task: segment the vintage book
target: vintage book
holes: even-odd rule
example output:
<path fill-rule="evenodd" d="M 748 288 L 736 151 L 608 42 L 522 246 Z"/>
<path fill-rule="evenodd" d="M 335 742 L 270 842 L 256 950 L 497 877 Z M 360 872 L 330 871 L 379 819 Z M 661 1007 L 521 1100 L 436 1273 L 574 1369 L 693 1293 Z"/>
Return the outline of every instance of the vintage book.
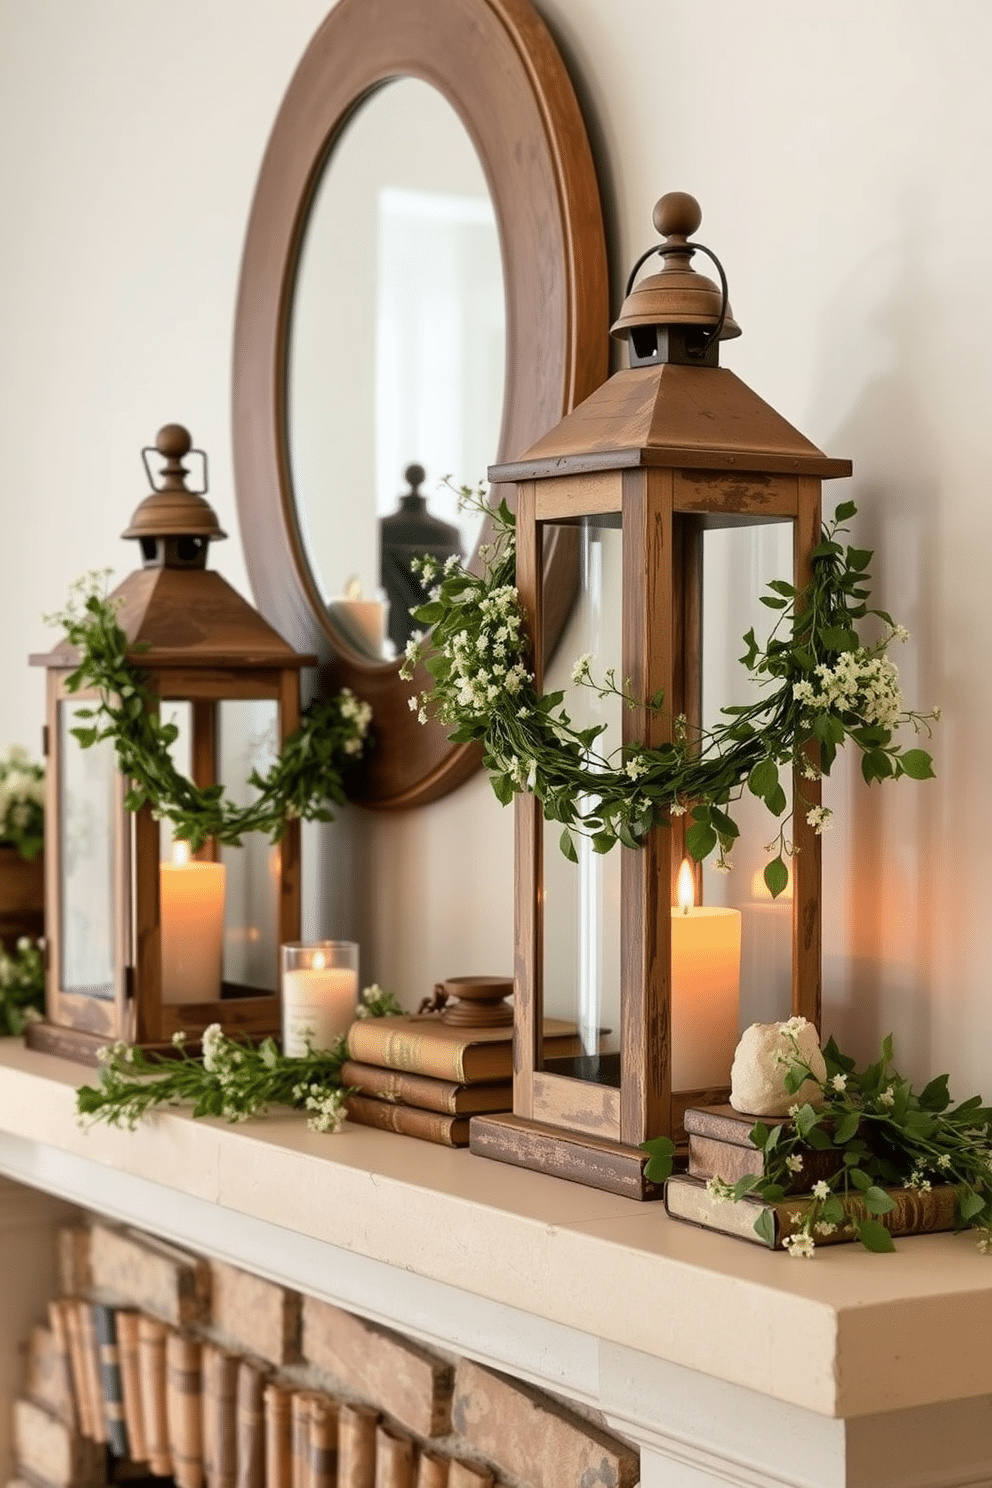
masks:
<path fill-rule="evenodd" d="M 88 1387 L 80 1315 L 76 1299 L 65 1299 L 55 1305 L 61 1310 L 69 1342 L 70 1360 L 75 1405 L 79 1432 L 93 1441 L 95 1437 L 91 1416 L 90 1394 Z"/>
<path fill-rule="evenodd" d="M 60 1290 L 63 1297 L 77 1297 L 88 1293 L 92 1285 L 89 1260 L 90 1228 L 86 1225 L 75 1224 L 61 1227 L 57 1237 L 57 1264 Z"/>
<path fill-rule="evenodd" d="M 706 1107 L 687 1108 L 684 1115 L 684 1125 L 688 1140 L 688 1172 L 700 1178 L 719 1177 L 732 1184 L 744 1176 L 759 1175 L 763 1172 L 763 1152 L 750 1140 L 750 1132 L 758 1121 L 768 1126 L 787 1123 L 778 1118 L 763 1118 L 737 1112 L 729 1103 Z M 808 1149 L 803 1153 L 804 1168 L 787 1186 L 789 1192 L 809 1191 L 815 1182 L 833 1175 L 843 1166 L 843 1154 L 836 1150 L 819 1151 Z"/>
<path fill-rule="evenodd" d="M 448 1480 L 451 1460 L 421 1448 L 417 1465 L 416 1488 L 448 1488 Z"/>
<path fill-rule="evenodd" d="M 238 1368 L 236 1423 L 237 1457 L 236 1488 L 265 1488 L 265 1422 L 263 1396 L 267 1375 L 264 1369 L 247 1360 L 241 1359 Z"/>
<path fill-rule="evenodd" d="M 67 1354 L 63 1354 L 54 1328 L 37 1326 L 32 1329 L 28 1346 L 27 1393 L 30 1399 L 56 1416 L 69 1427 L 75 1428 L 74 1401 Z"/>
<path fill-rule="evenodd" d="M 341 1067 L 341 1084 L 347 1087 L 354 1087 L 358 1094 L 398 1102 L 404 1105 L 448 1115 L 465 1115 L 500 1112 L 512 1109 L 512 1079 L 472 1084 L 463 1084 L 350 1060 Z"/>
<path fill-rule="evenodd" d="M 393 1432 L 381 1424 L 376 1435 L 375 1488 L 414 1488 L 414 1444 L 410 1438 Z"/>
<path fill-rule="evenodd" d="M 347 1036 L 347 1050 L 351 1060 L 410 1072 L 460 1084 L 509 1080 L 513 1073 L 512 1028 L 466 1028 L 443 1023 L 435 1016 L 425 1014 L 363 1019 L 352 1024 Z M 583 1053 L 574 1024 L 552 1019 L 544 1019 L 544 1052 L 547 1057 L 562 1057 Z"/>
<path fill-rule="evenodd" d="M 104 1416 L 110 1450 L 115 1457 L 124 1458 L 131 1456 L 125 1421 L 124 1400 L 117 1335 L 115 1309 L 99 1302 L 91 1305 L 99 1350 L 100 1372 L 103 1395 Z"/>
<path fill-rule="evenodd" d="M 344 1103 L 348 1119 L 354 1123 L 390 1131 L 451 1147 L 467 1147 L 469 1143 L 469 1116 L 451 1116 L 362 1095 L 348 1095 Z"/>
<path fill-rule="evenodd" d="M 767 1204 L 758 1195 L 748 1195 L 738 1202 L 715 1197 L 708 1192 L 705 1180 L 685 1174 L 675 1174 L 666 1182 L 665 1207 L 670 1216 L 758 1244 L 767 1246 L 768 1242 L 754 1232 L 754 1225 L 762 1211 L 771 1212 L 774 1228 L 774 1248 L 782 1248 L 784 1240 L 797 1232 L 813 1201 L 809 1195 L 797 1195 Z M 851 1194 L 843 1200 L 847 1212 L 856 1218 L 875 1217 L 894 1237 L 948 1230 L 955 1228 L 957 1192 L 953 1186 L 940 1185 L 927 1192 L 900 1187 L 884 1189 L 894 1201 L 895 1208 L 882 1216 L 869 1216 L 859 1196 Z M 816 1245 L 850 1242 L 856 1236 L 839 1228 L 829 1235 L 814 1234 Z"/>
<path fill-rule="evenodd" d="M 307 1390 L 295 1390 L 292 1396 L 290 1406 L 291 1432 L 291 1476 L 292 1488 L 310 1488 L 310 1436 L 311 1404 L 315 1393 Z"/>
<path fill-rule="evenodd" d="M 338 1488 L 375 1488 L 376 1433 L 379 1417 L 377 1411 L 364 1405 L 343 1403 L 339 1406 L 338 1431 Z"/>
<path fill-rule="evenodd" d="M 237 1473 L 237 1390 L 239 1361 L 237 1356 L 214 1344 L 205 1343 L 202 1347 L 202 1427 L 203 1466 L 207 1488 L 235 1488 Z"/>
<path fill-rule="evenodd" d="M 109 1437 L 100 1362 L 100 1352 L 94 1312 L 88 1301 L 77 1299 L 75 1305 L 79 1321 L 79 1330 L 83 1355 L 85 1384 L 88 1396 L 90 1425 L 93 1439 L 102 1443 L 108 1443 Z"/>
<path fill-rule="evenodd" d="M 275 1366 L 298 1363 L 301 1298 L 298 1292 L 223 1262 L 212 1260 L 210 1264 L 211 1286 L 210 1320 L 213 1332 L 239 1351 L 260 1358 Z"/>
<path fill-rule="evenodd" d="M 57 1417 L 32 1401 L 18 1399 L 13 1406 L 13 1449 L 19 1470 L 25 1477 L 54 1488 L 101 1488 L 105 1481 L 105 1453 L 102 1447 L 73 1430 Z"/>
<path fill-rule="evenodd" d="M 98 1294 L 121 1304 L 138 1308 L 178 1328 L 205 1320 L 209 1310 L 210 1271 L 207 1262 L 174 1245 L 133 1229 L 121 1228 L 100 1222 L 93 1225 L 90 1235 L 89 1262 L 93 1288 Z"/>
<path fill-rule="evenodd" d="M 138 1315 L 138 1350 L 142 1416 L 148 1461 L 151 1472 L 157 1476 L 171 1476 L 172 1468 L 168 1442 L 168 1427 L 166 1403 L 166 1344 L 169 1328 L 158 1319 Z"/>
<path fill-rule="evenodd" d="M 338 1403 L 326 1395 L 318 1395 L 311 1400 L 309 1418 L 310 1459 L 309 1466 L 309 1488 L 336 1488 L 338 1477 Z"/>
<path fill-rule="evenodd" d="M 54 1300 L 49 1302 L 48 1309 L 49 1323 L 64 1378 L 64 1387 L 67 1403 L 66 1424 L 77 1430 L 81 1429 L 77 1407 L 71 1356 L 71 1342 L 65 1300 Z"/>
<path fill-rule="evenodd" d="M 492 1470 L 477 1463 L 454 1458 L 451 1463 L 448 1480 L 448 1488 L 493 1488 L 495 1479 Z"/>
<path fill-rule="evenodd" d="M 277 1384 L 268 1384 L 264 1390 L 263 1399 L 265 1422 L 265 1476 L 266 1488 L 292 1488 L 293 1475 L 292 1466 L 292 1391 L 290 1387 Z"/>
<path fill-rule="evenodd" d="M 146 1463 L 149 1455 L 144 1427 L 142 1404 L 139 1357 L 139 1315 L 130 1309 L 118 1309 L 116 1315 L 117 1341 L 125 1423 L 131 1460 L 137 1463 Z"/>
<path fill-rule="evenodd" d="M 166 1412 L 169 1452 L 172 1464 L 172 1473 L 178 1488 L 201 1488 L 204 1481 L 202 1447 L 202 1347 L 199 1340 L 170 1330 L 166 1339 Z"/>

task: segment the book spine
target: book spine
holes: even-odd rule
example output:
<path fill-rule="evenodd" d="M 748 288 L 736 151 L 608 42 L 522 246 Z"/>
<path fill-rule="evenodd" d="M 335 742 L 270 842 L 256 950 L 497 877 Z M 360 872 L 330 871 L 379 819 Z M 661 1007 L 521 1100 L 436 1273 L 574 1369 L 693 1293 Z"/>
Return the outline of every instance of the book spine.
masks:
<path fill-rule="evenodd" d="M 222 1348 L 205 1343 L 202 1348 L 202 1420 L 204 1472 L 207 1488 L 235 1488 L 237 1472 L 237 1404 L 238 1358 Z"/>
<path fill-rule="evenodd" d="M 414 1456 L 413 1443 L 410 1438 L 393 1433 L 384 1426 L 379 1425 L 376 1436 L 375 1488 L 414 1488 Z"/>
<path fill-rule="evenodd" d="M 172 1476 L 172 1465 L 168 1442 L 166 1367 L 166 1342 L 169 1331 L 166 1325 L 156 1319 L 139 1314 L 138 1325 L 138 1350 L 141 1399 L 141 1412 L 146 1444 L 147 1458 L 152 1474 L 158 1476 Z"/>
<path fill-rule="evenodd" d="M 391 1131 L 450 1147 L 467 1147 L 469 1142 L 469 1118 L 447 1116 L 436 1113 L 364 1096 L 348 1096 L 345 1103 L 348 1119 L 356 1123 Z"/>
<path fill-rule="evenodd" d="M 109 1439 L 101 1374 L 99 1344 L 93 1307 L 87 1302 L 79 1299 L 76 1304 L 83 1355 L 83 1364 L 93 1439 L 103 1444 L 107 1443 Z"/>
<path fill-rule="evenodd" d="M 476 1463 L 454 1458 L 451 1463 L 448 1481 L 448 1488 L 493 1488 L 494 1478 L 492 1471 Z"/>
<path fill-rule="evenodd" d="M 311 1392 L 298 1392 L 293 1393 L 290 1406 L 291 1428 L 291 1476 L 292 1488 L 310 1488 L 310 1438 Z"/>
<path fill-rule="evenodd" d="M 265 1388 L 263 1398 L 265 1425 L 265 1472 L 266 1488 L 292 1488 L 292 1392 L 288 1387 L 272 1384 Z"/>
<path fill-rule="evenodd" d="M 237 1488 L 265 1488 L 265 1423 L 263 1399 L 265 1373 L 247 1360 L 241 1360 L 238 1369 L 237 1404 L 237 1461 L 236 1482 Z"/>
<path fill-rule="evenodd" d="M 143 1419 L 138 1340 L 139 1316 L 135 1311 L 119 1309 L 116 1315 L 118 1347 L 125 1422 L 131 1459 L 139 1463 L 147 1463 L 149 1455 Z"/>
<path fill-rule="evenodd" d="M 91 1305 L 98 1346 L 104 1410 L 109 1448 L 115 1457 L 126 1459 L 130 1454 L 125 1418 L 123 1392 L 115 1313 L 112 1307 L 100 1303 Z"/>
<path fill-rule="evenodd" d="M 735 1183 L 744 1176 L 761 1175 L 764 1165 L 764 1153 L 752 1145 L 744 1146 L 714 1137 L 693 1133 L 688 1136 L 688 1170 L 690 1175 L 702 1178 L 719 1177 L 730 1183 Z M 807 1149 L 802 1153 L 803 1167 L 785 1186 L 787 1192 L 808 1192 L 817 1181 L 832 1177 L 843 1165 L 843 1153 L 833 1149 L 821 1151 Z"/>
<path fill-rule="evenodd" d="M 170 1331 L 166 1341 L 166 1413 L 170 1456 L 172 1461 L 172 1473 L 178 1488 L 203 1488 L 202 1429 L 202 1385 L 201 1346 L 198 1340 Z"/>
<path fill-rule="evenodd" d="M 12 1423 L 12 1445 L 20 1476 L 47 1488 L 95 1488 L 104 1481 L 104 1450 L 95 1443 L 81 1437 L 56 1416 L 33 1402 L 24 1399 L 13 1402 Z"/>
<path fill-rule="evenodd" d="M 310 1416 L 310 1488 L 336 1488 L 338 1476 L 338 1411 L 336 1403 L 328 1397 L 316 1397 L 311 1401 Z"/>
<path fill-rule="evenodd" d="M 74 1431 L 80 1431 L 79 1414 L 76 1405 L 76 1397 L 71 1358 L 71 1347 L 65 1301 L 50 1301 L 48 1308 L 49 1323 L 52 1333 L 59 1367 L 62 1377 L 62 1389 L 66 1403 L 65 1423 Z"/>
<path fill-rule="evenodd" d="M 447 1488 L 450 1468 L 450 1460 L 422 1448 L 417 1465 L 416 1488 Z"/>
<path fill-rule="evenodd" d="M 416 1028 L 401 1030 L 383 1027 L 380 1019 L 362 1019 L 353 1024 L 348 1034 L 348 1052 L 353 1060 L 456 1083 L 466 1083 L 463 1044 L 457 1041 L 438 1043 Z"/>
<path fill-rule="evenodd" d="M 466 1085 L 347 1060 L 341 1071 L 341 1085 L 355 1088 L 357 1093 L 447 1115 L 480 1114 L 512 1109 L 512 1080 Z"/>
<path fill-rule="evenodd" d="M 375 1460 L 378 1413 L 369 1407 L 344 1403 L 340 1406 L 338 1445 L 339 1463 L 337 1488 L 375 1488 Z"/>

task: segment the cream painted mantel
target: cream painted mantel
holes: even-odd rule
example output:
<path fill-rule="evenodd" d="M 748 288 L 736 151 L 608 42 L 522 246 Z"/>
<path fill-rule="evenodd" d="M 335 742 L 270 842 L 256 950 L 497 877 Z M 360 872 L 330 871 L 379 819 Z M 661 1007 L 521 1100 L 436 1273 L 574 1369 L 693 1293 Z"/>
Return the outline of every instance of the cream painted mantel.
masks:
<path fill-rule="evenodd" d="M 658 1204 L 644 1205 L 398 1136 L 350 1126 L 336 1138 L 308 1133 L 303 1116 L 288 1112 L 240 1127 L 166 1111 L 131 1132 L 79 1127 L 74 1114 L 74 1087 L 92 1072 L 0 1040 L 0 1172 L 15 1183 L 129 1222 L 316 1295 L 600 1409 L 616 1429 L 640 1443 L 645 1488 L 700 1488 L 716 1484 L 807 1488 L 991 1488 L 992 1465 L 992 1263 L 965 1233 L 902 1240 L 895 1256 L 870 1256 L 852 1245 L 823 1250 L 813 1262 L 795 1260 L 669 1221 Z M 23 1188 L 0 1192 L 0 1215 L 30 1211 Z M 15 1285 L 3 1264 L 0 1289 Z"/>

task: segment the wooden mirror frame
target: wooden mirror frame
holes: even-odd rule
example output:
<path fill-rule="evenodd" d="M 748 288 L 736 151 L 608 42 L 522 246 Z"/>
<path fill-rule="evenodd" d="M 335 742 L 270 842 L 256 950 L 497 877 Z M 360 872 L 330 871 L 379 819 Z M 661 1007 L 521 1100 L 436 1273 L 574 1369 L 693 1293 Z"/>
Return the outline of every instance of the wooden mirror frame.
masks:
<path fill-rule="evenodd" d="M 307 559 L 296 515 L 287 439 L 287 363 L 290 316 L 300 250 L 314 193 L 335 142 L 357 107 L 381 84 L 399 77 L 416 77 L 436 88 L 454 109 L 477 150 L 492 196 L 501 247 L 506 309 L 506 383 L 497 462 L 516 457 L 604 380 L 608 372 L 608 281 L 600 197 L 587 134 L 569 76 L 547 27 L 526 0 L 340 0 L 309 44 L 280 108 L 263 160 L 247 231 L 236 316 L 233 389 L 233 429 L 236 494 L 247 566 L 259 609 L 295 649 L 319 655 L 322 687 L 349 687 L 372 705 L 376 740 L 353 795 L 368 807 L 401 808 L 433 801 L 468 778 L 480 761 L 478 746 L 452 745 L 439 725 L 421 726 L 407 704 L 414 685 L 399 679 L 399 663 L 365 660 L 334 627 Z M 574 554 L 561 547 L 548 558 L 549 630 L 561 631 L 574 593 Z"/>

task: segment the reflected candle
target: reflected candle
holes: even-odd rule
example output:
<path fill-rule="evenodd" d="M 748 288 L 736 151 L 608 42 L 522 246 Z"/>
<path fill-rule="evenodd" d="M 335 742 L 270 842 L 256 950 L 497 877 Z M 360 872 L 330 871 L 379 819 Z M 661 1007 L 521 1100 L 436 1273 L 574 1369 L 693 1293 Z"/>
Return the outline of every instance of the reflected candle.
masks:
<path fill-rule="evenodd" d="M 672 1088 L 679 1091 L 704 1089 L 727 1085 L 738 1037 L 738 1013 L 741 935 L 741 915 L 738 910 L 715 907 L 694 907 L 694 881 L 688 862 L 683 860 L 678 879 L 679 904 L 671 909 L 672 957 L 671 1023 L 672 1027 Z"/>
<path fill-rule="evenodd" d="M 330 1050 L 355 1019 L 358 993 L 358 945 L 350 941 L 322 941 L 311 943 L 290 943 L 282 946 L 282 1003 L 283 1053 L 290 1057 L 304 1057 L 309 1052 Z"/>
<path fill-rule="evenodd" d="M 162 1004 L 184 1004 L 214 1002 L 219 999 L 221 990 L 225 886 L 225 869 L 222 863 L 191 860 L 188 843 L 177 841 L 173 848 L 173 861 L 160 864 L 160 900 Z"/>

